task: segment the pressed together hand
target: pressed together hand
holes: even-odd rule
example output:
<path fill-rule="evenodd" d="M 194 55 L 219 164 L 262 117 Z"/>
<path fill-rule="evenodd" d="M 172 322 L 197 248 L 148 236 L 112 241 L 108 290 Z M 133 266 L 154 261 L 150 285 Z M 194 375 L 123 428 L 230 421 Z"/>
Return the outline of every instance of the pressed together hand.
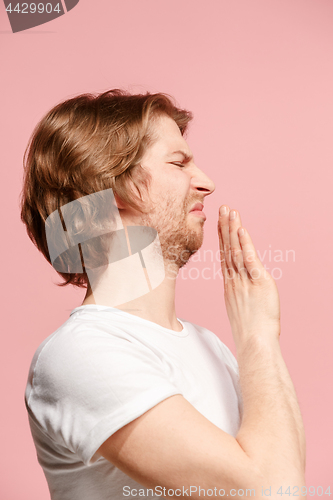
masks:
<path fill-rule="evenodd" d="M 227 312 L 236 346 L 253 337 L 264 340 L 278 339 L 280 334 L 280 306 L 278 290 L 275 281 L 262 264 L 258 256 L 248 232 L 242 227 L 239 213 L 235 210 L 230 210 L 228 206 L 224 205 L 220 207 L 218 226 L 221 261 L 221 265 L 224 281 L 224 295 Z"/>

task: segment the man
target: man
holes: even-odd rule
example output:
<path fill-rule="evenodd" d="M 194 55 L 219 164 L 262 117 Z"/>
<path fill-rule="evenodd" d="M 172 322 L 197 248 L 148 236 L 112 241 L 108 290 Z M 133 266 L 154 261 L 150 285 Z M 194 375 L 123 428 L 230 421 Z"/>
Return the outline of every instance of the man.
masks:
<path fill-rule="evenodd" d="M 89 237 L 81 237 L 81 243 L 68 248 L 69 254 L 80 245 L 82 272 L 78 272 L 80 263 L 66 259 L 67 274 L 61 266 L 57 270 L 67 283 L 87 287 L 86 298 L 65 323 L 39 346 L 32 361 L 26 392 L 26 406 L 39 460 L 48 482 L 52 500 L 99 500 L 137 496 L 158 497 L 247 496 L 279 498 L 288 488 L 299 493 L 304 486 L 305 462 L 304 430 L 296 395 L 279 347 L 280 323 L 279 298 L 275 282 L 263 267 L 237 212 L 221 205 L 218 225 L 225 300 L 237 350 L 238 364 L 229 350 L 211 331 L 177 317 L 175 309 L 175 285 L 178 271 L 202 245 L 205 216 L 202 210 L 206 196 L 214 191 L 214 183 L 197 167 L 184 135 L 192 114 L 178 108 L 163 94 L 130 95 L 117 89 L 97 96 L 80 96 L 60 104 L 48 113 L 35 130 L 27 155 L 22 214 L 30 236 L 53 266 L 59 253 L 51 251 L 52 213 L 59 213 L 69 242 L 75 243 L 83 225 L 91 228 L 100 210 L 90 209 L 85 200 L 112 189 L 112 207 L 110 218 L 120 216 L 110 231 L 108 244 L 99 251 L 89 249 Z M 165 275 L 156 287 L 149 286 L 149 292 L 131 294 L 139 272 L 127 272 L 124 263 L 138 261 L 129 230 L 134 227 L 151 228 L 157 232 Z M 157 250 L 151 261 L 143 261 L 147 284 L 160 269 Z M 111 258 L 119 247 L 117 236 L 119 229 L 129 249 L 126 258 Z M 86 264 L 92 255 L 101 254 L 108 252 L 107 266 Z M 82 202 L 84 218 L 76 222 L 77 204 Z M 107 273 L 122 261 L 122 273 Z M 69 218 L 66 211 L 68 206 L 75 207 Z M 98 267 L 97 276 L 88 273 Z"/>

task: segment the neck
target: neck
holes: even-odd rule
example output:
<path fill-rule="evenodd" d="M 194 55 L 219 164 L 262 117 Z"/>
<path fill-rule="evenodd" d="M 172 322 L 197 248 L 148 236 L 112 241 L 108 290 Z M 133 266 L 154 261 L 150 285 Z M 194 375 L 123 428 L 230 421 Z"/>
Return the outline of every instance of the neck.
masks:
<path fill-rule="evenodd" d="M 175 307 L 175 289 L 178 270 L 175 265 L 165 266 L 165 277 L 158 286 L 152 289 L 146 270 L 145 271 L 145 276 L 147 280 L 149 291 L 131 300 L 124 300 L 124 297 L 128 296 L 128 290 L 132 290 L 136 286 L 142 286 L 139 281 L 135 282 L 136 275 L 128 273 L 127 281 L 122 274 L 122 280 L 115 280 L 115 276 L 110 275 L 103 278 L 95 288 L 88 287 L 86 295 L 82 305 L 91 304 L 99 304 L 113 307 L 153 322 L 163 327 L 176 331 L 182 331 L 182 326 L 177 319 Z M 117 282 L 117 287 L 111 287 L 110 284 Z"/>

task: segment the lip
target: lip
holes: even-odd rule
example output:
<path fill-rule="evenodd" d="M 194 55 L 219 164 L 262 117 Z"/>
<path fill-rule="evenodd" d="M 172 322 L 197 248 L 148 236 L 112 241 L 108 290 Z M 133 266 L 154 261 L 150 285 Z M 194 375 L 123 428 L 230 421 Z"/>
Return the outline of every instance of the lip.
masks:
<path fill-rule="evenodd" d="M 195 211 L 202 211 L 204 207 L 204 205 L 203 204 L 198 202 L 198 203 L 195 204 L 190 211 L 190 212 Z"/>
<path fill-rule="evenodd" d="M 202 210 L 193 210 L 189 212 L 191 213 L 189 214 L 192 214 L 198 217 L 200 217 L 204 219 L 205 220 L 206 220 L 206 216 Z"/>

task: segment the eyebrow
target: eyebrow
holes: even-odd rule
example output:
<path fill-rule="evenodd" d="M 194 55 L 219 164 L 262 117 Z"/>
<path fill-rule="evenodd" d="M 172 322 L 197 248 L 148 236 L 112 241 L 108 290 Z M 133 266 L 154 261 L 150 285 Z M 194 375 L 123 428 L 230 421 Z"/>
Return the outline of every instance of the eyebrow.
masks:
<path fill-rule="evenodd" d="M 186 152 L 182 150 L 179 150 L 172 152 L 171 155 L 177 154 L 181 154 L 184 158 L 186 162 L 193 160 L 194 160 L 194 159 L 193 155 L 190 155 Z"/>

